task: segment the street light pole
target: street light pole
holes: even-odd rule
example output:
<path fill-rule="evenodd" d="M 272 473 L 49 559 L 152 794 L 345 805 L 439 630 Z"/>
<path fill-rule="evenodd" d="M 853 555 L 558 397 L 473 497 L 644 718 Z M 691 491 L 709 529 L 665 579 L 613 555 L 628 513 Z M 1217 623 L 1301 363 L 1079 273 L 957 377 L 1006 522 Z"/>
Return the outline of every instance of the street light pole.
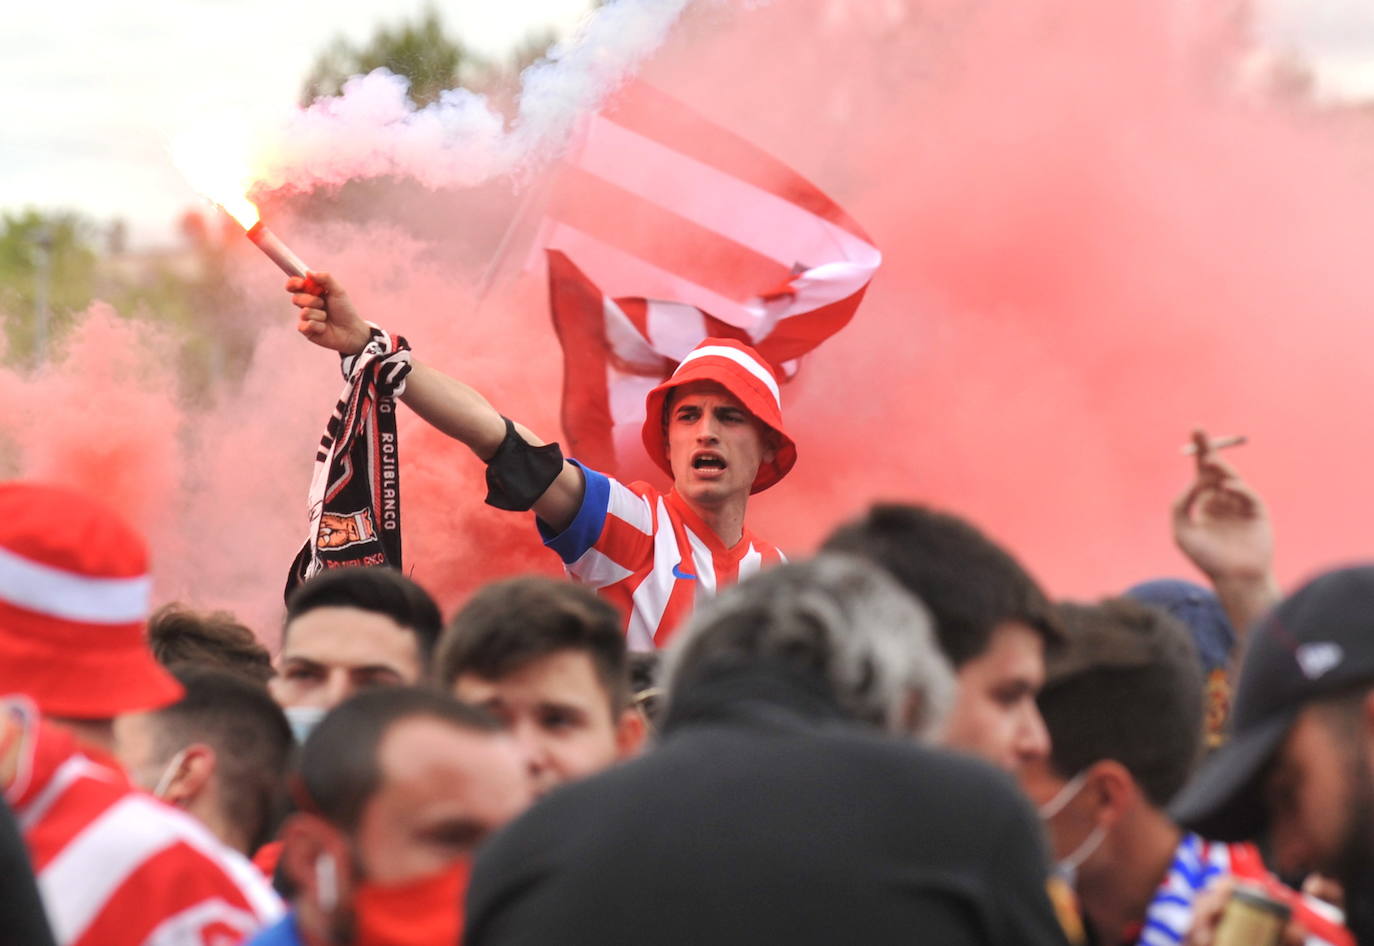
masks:
<path fill-rule="evenodd" d="M 46 225 L 39 227 L 33 238 L 36 251 L 34 353 L 35 366 L 41 366 L 46 360 L 46 354 L 49 323 L 49 304 L 52 270 L 52 252 L 54 241 L 52 233 Z"/>

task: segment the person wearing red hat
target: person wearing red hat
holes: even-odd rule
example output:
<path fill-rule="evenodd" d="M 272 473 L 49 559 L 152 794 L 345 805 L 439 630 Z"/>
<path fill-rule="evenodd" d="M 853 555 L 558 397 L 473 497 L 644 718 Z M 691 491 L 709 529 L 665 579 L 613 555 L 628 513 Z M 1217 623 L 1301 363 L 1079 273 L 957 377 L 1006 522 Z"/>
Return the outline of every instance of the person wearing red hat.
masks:
<path fill-rule="evenodd" d="M 413 359 L 402 400 L 433 426 L 467 445 L 487 465 L 488 503 L 500 508 L 535 511 L 544 542 L 559 554 L 572 577 L 593 587 L 625 613 L 628 646 L 634 651 L 661 648 L 692 608 L 695 599 L 784 558 L 777 548 L 751 535 L 744 524 L 749 495 L 771 487 L 787 475 L 797 459 L 796 446 L 783 427 L 777 373 L 750 347 L 734 340 L 707 338 L 683 359 L 672 376 L 648 394 L 642 438 L 651 459 L 673 479 L 673 488 L 664 494 L 645 483 L 625 484 L 563 456 L 558 448 L 502 416 L 478 391 Z M 313 343 L 348 356 L 362 351 L 372 334 L 338 282 L 325 272 L 286 282 L 301 316 L 297 329 Z"/>
<path fill-rule="evenodd" d="M 223 846 L 200 822 L 135 789 L 114 758 L 114 720 L 123 714 L 166 707 L 182 695 L 180 684 L 158 665 L 142 636 L 151 586 L 146 549 L 141 537 L 109 509 L 79 493 L 57 487 L 13 482 L 0 484 L 0 788 L 21 825 L 57 943 L 79 946 L 122 946 L 152 942 L 190 946 L 239 942 L 281 913 L 281 902 L 246 860 Z"/>

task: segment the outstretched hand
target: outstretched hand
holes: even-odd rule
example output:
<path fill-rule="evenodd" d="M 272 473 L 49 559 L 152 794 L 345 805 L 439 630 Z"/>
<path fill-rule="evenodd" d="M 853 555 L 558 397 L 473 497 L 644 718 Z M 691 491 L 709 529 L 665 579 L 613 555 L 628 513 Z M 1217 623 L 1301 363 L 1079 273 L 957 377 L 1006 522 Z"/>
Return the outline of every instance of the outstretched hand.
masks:
<path fill-rule="evenodd" d="M 1205 431 L 1194 430 L 1193 441 L 1196 451 L 1196 470 L 1194 482 L 1173 504 L 1173 529 L 1175 541 L 1187 557 L 1214 582 L 1265 580 L 1270 575 L 1274 552 L 1274 538 L 1268 509 L 1259 494 L 1245 482 L 1231 465 L 1218 457 Z"/>
<path fill-rule="evenodd" d="M 356 354 L 364 348 L 370 337 L 370 328 L 357 311 L 343 288 L 328 272 L 311 272 L 305 277 L 290 277 L 285 286 L 299 312 L 298 331 L 313 343 L 346 355 Z"/>

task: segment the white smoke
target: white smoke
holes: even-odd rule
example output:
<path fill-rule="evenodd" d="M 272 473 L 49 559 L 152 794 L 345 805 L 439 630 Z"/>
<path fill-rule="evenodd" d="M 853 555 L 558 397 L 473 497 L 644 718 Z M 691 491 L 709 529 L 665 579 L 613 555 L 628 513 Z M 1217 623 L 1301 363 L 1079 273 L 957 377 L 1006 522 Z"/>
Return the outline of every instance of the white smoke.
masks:
<path fill-rule="evenodd" d="M 407 98 L 408 81 L 383 69 L 347 81 L 340 96 L 323 98 L 286 118 L 259 148 L 255 171 L 260 184 L 273 189 L 285 186 L 302 190 L 385 176 L 410 178 L 430 188 L 469 187 L 502 175 L 515 174 L 558 153 L 580 117 L 597 108 L 659 46 L 692 0 L 614 0 L 592 12 L 572 39 L 554 46 L 545 58 L 524 70 L 516 116 L 510 126 L 483 96 L 464 89 L 446 91 L 437 102 L 419 109 Z"/>

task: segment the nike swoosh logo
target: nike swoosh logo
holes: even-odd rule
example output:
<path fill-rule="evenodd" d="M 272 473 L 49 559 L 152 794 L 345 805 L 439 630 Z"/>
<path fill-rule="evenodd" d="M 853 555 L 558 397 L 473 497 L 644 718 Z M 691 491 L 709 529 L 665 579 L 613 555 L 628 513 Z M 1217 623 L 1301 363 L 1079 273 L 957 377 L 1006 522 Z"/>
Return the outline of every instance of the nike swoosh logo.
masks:
<path fill-rule="evenodd" d="M 673 576 L 679 579 L 692 580 L 698 580 L 698 575 L 688 573 L 681 571 L 681 562 L 674 565 L 672 571 Z"/>

